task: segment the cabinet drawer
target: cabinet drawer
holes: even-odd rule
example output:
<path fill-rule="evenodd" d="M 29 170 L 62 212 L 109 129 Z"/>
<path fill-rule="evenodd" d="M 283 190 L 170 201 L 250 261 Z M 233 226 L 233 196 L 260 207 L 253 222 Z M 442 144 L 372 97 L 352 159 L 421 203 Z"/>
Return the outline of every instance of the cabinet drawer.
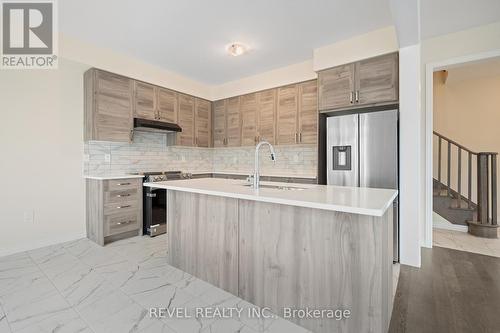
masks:
<path fill-rule="evenodd" d="M 134 230 L 139 229 L 139 215 L 136 211 L 135 213 L 121 214 L 120 215 L 106 216 L 104 222 L 104 237 L 110 236 L 130 231 Z"/>
<path fill-rule="evenodd" d="M 130 179 L 118 179 L 108 180 L 105 185 L 105 190 L 108 191 L 121 191 L 140 188 L 141 185 L 142 187 L 142 179 L 138 178 L 134 178 Z"/>
<path fill-rule="evenodd" d="M 104 214 L 105 216 L 112 215 L 120 215 L 126 213 L 130 213 L 135 212 L 140 210 L 139 200 L 126 200 L 126 201 L 114 203 L 113 202 L 105 204 L 104 207 Z"/>
<path fill-rule="evenodd" d="M 106 191 L 104 194 L 104 202 L 105 204 L 112 203 L 122 203 L 128 201 L 139 200 L 139 198 L 138 189 L 128 189 L 130 190 L 110 191 Z"/>

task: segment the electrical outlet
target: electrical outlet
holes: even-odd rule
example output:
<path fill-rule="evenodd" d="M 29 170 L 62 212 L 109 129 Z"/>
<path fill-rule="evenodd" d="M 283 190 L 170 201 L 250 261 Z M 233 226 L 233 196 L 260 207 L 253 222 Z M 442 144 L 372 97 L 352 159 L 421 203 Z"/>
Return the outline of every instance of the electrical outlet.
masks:
<path fill-rule="evenodd" d="M 30 224 L 34 223 L 34 210 L 26 210 L 28 211 L 24 211 L 24 223 L 28 223 Z"/>
<path fill-rule="evenodd" d="M 110 163 L 111 161 L 111 154 L 105 154 L 104 157 L 105 163 Z"/>

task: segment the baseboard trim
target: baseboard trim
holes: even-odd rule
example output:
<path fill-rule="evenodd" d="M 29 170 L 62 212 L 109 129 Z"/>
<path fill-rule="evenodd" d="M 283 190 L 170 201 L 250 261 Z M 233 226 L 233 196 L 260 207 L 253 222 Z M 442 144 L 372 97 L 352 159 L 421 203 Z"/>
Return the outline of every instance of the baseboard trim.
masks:
<path fill-rule="evenodd" d="M 456 231 L 468 233 L 468 227 L 466 226 L 453 224 L 451 223 L 446 223 L 438 221 L 433 221 L 433 228 L 436 229 L 440 229 Z"/>
<path fill-rule="evenodd" d="M 0 250 L 0 257 L 6 256 L 19 253 L 33 250 L 44 247 L 66 242 L 72 241 L 83 238 L 87 238 L 85 233 L 77 233 L 75 234 L 63 235 L 63 236 L 51 238 L 52 239 L 45 239 L 33 242 L 31 242 L 28 244 Z"/>

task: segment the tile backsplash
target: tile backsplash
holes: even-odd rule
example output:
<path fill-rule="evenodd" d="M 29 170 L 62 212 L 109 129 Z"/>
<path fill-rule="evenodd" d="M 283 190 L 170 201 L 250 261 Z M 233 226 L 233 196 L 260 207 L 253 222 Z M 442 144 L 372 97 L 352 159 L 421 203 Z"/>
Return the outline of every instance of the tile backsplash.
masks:
<path fill-rule="evenodd" d="M 119 174 L 143 171 L 163 171 L 178 170 L 194 173 L 242 173 L 249 174 L 253 172 L 255 147 L 219 148 L 203 148 L 172 146 L 167 146 L 167 134 L 155 133 L 137 132 L 132 143 L 121 143 L 94 141 L 85 143 L 84 152 L 84 174 L 89 175 Z M 262 175 L 279 176 L 292 176 L 315 177 L 317 165 L 317 149 L 315 145 L 296 145 L 292 146 L 275 146 L 277 158 L 275 164 L 270 160 L 268 147 L 262 147 L 260 154 L 261 171 Z"/>

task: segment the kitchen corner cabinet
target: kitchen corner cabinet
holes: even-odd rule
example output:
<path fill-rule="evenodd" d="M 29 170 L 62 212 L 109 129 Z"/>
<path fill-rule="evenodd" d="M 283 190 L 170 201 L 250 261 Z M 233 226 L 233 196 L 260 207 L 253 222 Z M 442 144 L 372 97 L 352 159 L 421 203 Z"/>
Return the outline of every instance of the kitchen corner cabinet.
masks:
<path fill-rule="evenodd" d="M 259 94 L 255 93 L 240 96 L 240 101 L 241 105 L 240 109 L 241 119 L 241 146 L 253 146 L 257 143 L 258 137 L 257 133 L 258 99 L 258 95 Z"/>
<path fill-rule="evenodd" d="M 84 73 L 84 118 L 85 125 L 84 136 L 84 140 L 128 142 L 131 138 L 133 125 L 133 93 L 134 85 L 133 80 L 119 75 L 95 69 L 91 69 Z"/>
<path fill-rule="evenodd" d="M 226 100 L 214 101 L 213 106 L 213 147 L 221 147 L 225 146 L 226 142 Z"/>
<path fill-rule="evenodd" d="M 271 143 L 271 144 L 275 144 L 275 136 L 276 128 L 275 130 L 276 118 L 276 89 L 270 89 L 258 93 L 258 106 L 257 129 L 257 141 L 265 140 Z"/>
<path fill-rule="evenodd" d="M 226 146 L 231 147 L 237 147 L 241 145 L 241 124 L 240 101 L 240 97 L 234 97 L 228 99 L 226 103 Z"/>
<path fill-rule="evenodd" d="M 399 99 L 398 62 L 398 53 L 390 53 L 392 54 L 383 55 L 349 64 L 343 65 L 322 71 L 318 73 L 319 99 L 319 108 L 321 111 L 342 109 L 342 110 L 350 108 L 372 106 L 397 103 Z"/>
<path fill-rule="evenodd" d="M 196 98 L 195 101 L 195 117 L 194 121 L 195 125 L 195 146 L 200 147 L 210 147 L 211 139 L 211 102 L 202 99 Z"/>
<path fill-rule="evenodd" d="M 183 146 L 194 146 L 195 142 L 194 140 L 195 128 L 195 99 L 190 96 L 182 94 L 178 94 L 178 104 L 179 108 L 178 117 L 178 125 L 182 128 L 182 132 L 177 133 L 177 139 L 176 144 Z"/>
<path fill-rule="evenodd" d="M 279 88 L 278 91 L 277 142 L 279 144 L 313 144 L 317 143 L 318 116 L 317 97 L 317 81 L 314 80 Z"/>
<path fill-rule="evenodd" d="M 87 237 L 91 240 L 102 246 L 110 242 L 139 235 L 142 235 L 143 216 L 142 197 L 142 178 L 132 178 L 130 179 L 111 179 L 107 180 L 89 179 L 86 180 L 86 223 Z"/>

